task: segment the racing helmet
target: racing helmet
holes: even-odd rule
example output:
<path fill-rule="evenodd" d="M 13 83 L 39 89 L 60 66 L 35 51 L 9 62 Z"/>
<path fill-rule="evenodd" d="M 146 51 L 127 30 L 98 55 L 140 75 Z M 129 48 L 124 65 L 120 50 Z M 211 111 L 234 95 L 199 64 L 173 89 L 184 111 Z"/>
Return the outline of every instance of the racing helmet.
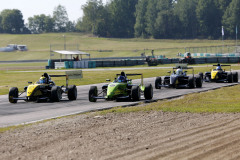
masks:
<path fill-rule="evenodd" d="M 176 72 L 177 76 L 178 75 L 184 74 L 183 73 L 182 69 L 177 69 Z"/>
<path fill-rule="evenodd" d="M 221 66 L 217 66 L 216 69 L 217 70 L 221 70 Z"/>
<path fill-rule="evenodd" d="M 47 82 L 47 78 L 45 77 L 40 77 L 39 83 L 42 84 L 46 83 Z"/>
<path fill-rule="evenodd" d="M 125 80 L 125 76 L 122 76 L 122 75 L 118 77 L 118 82 L 124 82 Z"/>

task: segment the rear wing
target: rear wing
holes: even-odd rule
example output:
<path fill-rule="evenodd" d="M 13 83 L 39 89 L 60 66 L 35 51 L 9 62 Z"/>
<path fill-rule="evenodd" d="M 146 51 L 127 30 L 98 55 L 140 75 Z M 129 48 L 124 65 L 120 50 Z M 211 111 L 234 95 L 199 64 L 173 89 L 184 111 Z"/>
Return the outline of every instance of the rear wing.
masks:
<path fill-rule="evenodd" d="M 143 74 L 139 74 L 138 73 L 134 74 L 124 74 L 127 76 L 141 76 L 141 85 L 143 85 Z M 120 76 L 122 74 L 116 74 L 116 77 Z"/>
<path fill-rule="evenodd" d="M 66 87 L 68 87 L 68 80 L 71 79 L 79 79 L 83 78 L 82 70 L 76 70 L 72 71 L 67 71 L 66 70 L 65 75 L 48 75 L 51 77 L 66 77 Z"/>
<path fill-rule="evenodd" d="M 231 65 L 219 65 L 222 67 L 230 67 L 230 72 L 231 70 Z M 218 65 L 213 65 L 213 67 L 216 66 L 220 66 Z"/>
<path fill-rule="evenodd" d="M 222 66 L 232 66 L 230 65 L 219 65 Z M 219 66 L 217 65 L 212 65 L 215 66 Z"/>

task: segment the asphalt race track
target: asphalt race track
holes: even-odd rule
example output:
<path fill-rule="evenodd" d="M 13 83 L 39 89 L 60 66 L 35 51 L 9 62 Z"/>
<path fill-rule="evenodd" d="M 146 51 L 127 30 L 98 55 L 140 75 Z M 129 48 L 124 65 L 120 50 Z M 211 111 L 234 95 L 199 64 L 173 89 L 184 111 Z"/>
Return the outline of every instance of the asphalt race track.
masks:
<path fill-rule="evenodd" d="M 62 101 L 54 103 L 48 102 L 39 103 L 31 102 L 20 101 L 16 104 L 10 104 L 8 101 L 8 95 L 4 95 L 0 96 L 0 127 L 4 127 L 26 123 L 30 123 L 47 119 L 55 118 L 61 116 L 76 114 L 94 110 L 105 109 L 114 107 L 118 106 L 122 106 L 138 104 L 140 102 L 121 102 L 111 101 L 99 100 L 95 103 L 89 102 L 88 97 L 89 88 L 93 85 L 86 85 L 84 86 L 78 86 L 77 88 L 78 92 L 78 96 L 76 101 L 68 101 L 65 96 Z M 151 83 L 154 89 L 153 101 L 155 100 L 176 97 L 186 94 L 205 91 L 222 87 L 227 86 L 235 85 L 239 83 L 203 83 L 203 88 L 187 89 L 169 89 L 163 88 L 160 90 L 156 90 L 154 87 L 155 82 L 155 78 L 144 78 L 144 84 Z M 134 80 L 133 83 L 139 84 L 141 80 Z M 99 91 L 103 84 L 97 84 Z M 141 102 L 145 101 L 142 96 Z"/>

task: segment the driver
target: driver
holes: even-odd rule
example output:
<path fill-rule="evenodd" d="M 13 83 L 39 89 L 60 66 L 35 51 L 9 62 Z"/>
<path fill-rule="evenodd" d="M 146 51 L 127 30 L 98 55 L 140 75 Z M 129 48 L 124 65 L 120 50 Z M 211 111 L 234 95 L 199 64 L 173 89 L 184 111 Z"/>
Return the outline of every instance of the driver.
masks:
<path fill-rule="evenodd" d="M 126 74 L 122 71 L 119 77 L 118 78 L 118 82 L 126 82 Z"/>
<path fill-rule="evenodd" d="M 222 70 L 221 65 L 219 63 L 216 68 L 216 70 Z"/>
<path fill-rule="evenodd" d="M 177 70 L 176 71 L 177 76 L 178 75 L 182 75 L 183 73 L 183 71 L 180 66 L 179 66 Z"/>
<path fill-rule="evenodd" d="M 44 84 L 47 83 L 47 78 L 43 76 L 41 78 L 40 76 L 39 82 L 40 84 Z"/>

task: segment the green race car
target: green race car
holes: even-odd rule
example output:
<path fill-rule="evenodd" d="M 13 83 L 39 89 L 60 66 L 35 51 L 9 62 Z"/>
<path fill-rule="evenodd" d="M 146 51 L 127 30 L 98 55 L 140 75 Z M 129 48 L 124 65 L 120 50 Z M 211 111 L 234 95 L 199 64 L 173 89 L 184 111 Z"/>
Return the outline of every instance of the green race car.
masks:
<path fill-rule="evenodd" d="M 139 101 L 141 98 L 141 93 L 143 93 L 146 100 L 151 100 L 153 96 L 153 88 L 151 84 L 143 85 L 143 75 L 141 74 L 126 74 L 123 72 L 120 73 L 122 74 L 116 74 L 116 77 L 114 81 L 108 84 L 102 86 L 102 89 L 100 93 L 98 93 L 98 91 L 97 86 L 91 86 L 89 92 L 89 101 L 91 102 L 95 102 L 98 100 L 96 99 L 114 100 L 129 99 L 127 100 Z M 127 78 L 129 76 L 141 76 L 141 84 L 137 85 L 132 84 L 132 80 Z M 109 81 L 111 80 L 106 80 Z"/>

